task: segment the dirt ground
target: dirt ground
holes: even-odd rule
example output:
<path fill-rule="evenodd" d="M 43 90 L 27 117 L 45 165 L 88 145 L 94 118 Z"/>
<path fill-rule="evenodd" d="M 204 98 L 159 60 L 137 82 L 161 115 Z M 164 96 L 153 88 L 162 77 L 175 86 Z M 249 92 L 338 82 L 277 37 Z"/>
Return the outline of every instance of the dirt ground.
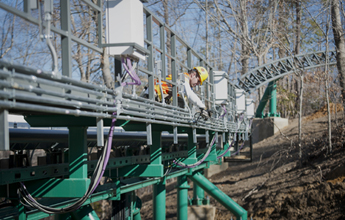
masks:
<path fill-rule="evenodd" d="M 345 130 L 342 126 L 343 112 L 338 112 L 338 128 L 333 118 L 332 143 L 332 153 L 327 154 L 328 138 L 327 125 L 327 117 L 321 114 L 303 121 L 302 159 L 299 158 L 298 131 L 298 121 L 294 120 L 285 128 L 273 136 L 255 144 L 253 148 L 253 161 L 249 163 L 230 163 L 228 169 L 209 178 L 217 187 L 248 211 L 248 217 L 256 220 L 265 219 L 345 219 L 345 159 L 344 134 Z M 177 219 L 176 214 L 177 196 L 175 187 L 176 183 L 172 182 L 167 185 L 166 215 L 168 219 Z M 142 220 L 152 219 L 152 196 L 148 194 L 141 197 L 143 203 L 141 213 Z M 211 204 L 217 208 L 216 219 L 228 220 L 235 217 L 215 200 L 210 198 Z M 192 199 L 193 194 L 192 187 L 194 183 L 190 182 L 189 195 Z"/>

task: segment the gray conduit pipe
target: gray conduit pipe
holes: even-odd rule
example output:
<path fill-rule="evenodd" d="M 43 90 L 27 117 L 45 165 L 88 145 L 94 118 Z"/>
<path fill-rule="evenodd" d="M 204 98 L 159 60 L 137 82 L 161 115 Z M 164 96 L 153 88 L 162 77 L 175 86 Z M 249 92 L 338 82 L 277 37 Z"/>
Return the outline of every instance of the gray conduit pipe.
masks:
<path fill-rule="evenodd" d="M 215 199 L 235 215 L 237 219 L 247 220 L 247 211 L 244 209 L 218 188 L 206 178 L 199 172 L 197 172 L 192 175 L 187 177 L 190 179 L 196 184 L 209 194 L 211 196 Z"/>

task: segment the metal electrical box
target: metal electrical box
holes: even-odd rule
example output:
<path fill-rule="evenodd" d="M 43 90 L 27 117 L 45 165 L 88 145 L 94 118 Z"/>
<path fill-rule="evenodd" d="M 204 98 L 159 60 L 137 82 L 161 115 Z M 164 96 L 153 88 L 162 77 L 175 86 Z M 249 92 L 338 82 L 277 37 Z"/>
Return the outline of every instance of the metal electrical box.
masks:
<path fill-rule="evenodd" d="M 237 114 L 241 114 L 245 112 L 246 110 L 245 93 L 245 91 L 241 89 L 235 89 L 236 97 L 236 112 Z"/>
<path fill-rule="evenodd" d="M 246 99 L 246 112 L 247 118 L 253 118 L 255 115 L 254 100 L 252 99 Z"/>
<path fill-rule="evenodd" d="M 222 71 L 213 71 L 214 79 L 214 90 L 215 100 L 215 104 L 227 104 L 229 100 L 228 99 L 228 76 L 226 72 Z"/>
<path fill-rule="evenodd" d="M 131 44 L 135 43 L 144 48 L 144 33 L 143 10 L 143 4 L 138 0 L 106 0 L 106 40 L 107 44 L 113 44 L 124 43 Z M 110 46 L 108 51 L 110 55 L 128 55 L 137 58 L 145 60 L 145 55 L 136 50 L 133 46 Z"/>

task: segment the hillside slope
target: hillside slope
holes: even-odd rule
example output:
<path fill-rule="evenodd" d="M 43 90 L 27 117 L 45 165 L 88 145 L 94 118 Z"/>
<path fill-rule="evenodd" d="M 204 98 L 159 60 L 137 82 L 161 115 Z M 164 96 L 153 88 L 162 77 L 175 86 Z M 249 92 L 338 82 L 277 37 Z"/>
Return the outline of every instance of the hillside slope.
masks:
<path fill-rule="evenodd" d="M 327 117 L 314 117 L 303 121 L 303 140 L 302 145 L 303 157 L 299 160 L 298 133 L 298 120 L 291 121 L 290 125 L 273 136 L 253 145 L 253 161 L 249 163 L 230 163 L 228 169 L 211 177 L 210 180 L 219 188 L 248 211 L 248 216 L 256 220 L 267 219 L 345 219 L 345 165 L 344 128 L 337 126 L 333 119 L 334 124 L 332 139 L 333 147 L 332 154 L 326 155 L 326 146 L 328 146 L 327 127 Z M 168 183 L 167 188 L 167 199 L 166 203 L 167 219 L 177 219 L 176 214 L 177 197 L 175 183 Z M 142 197 L 143 205 L 141 212 L 142 219 L 152 219 L 152 194 Z M 235 217 L 219 203 L 211 197 L 211 204 L 217 208 L 216 219 L 221 220 L 228 220 Z M 193 198 L 193 183 L 189 181 L 189 197 Z M 338 113 L 338 124 L 342 124 L 342 113 Z"/>
<path fill-rule="evenodd" d="M 247 210 L 249 215 L 256 219 L 345 219 L 345 165 L 344 128 L 340 126 L 336 127 L 335 122 L 332 134 L 333 152 L 327 155 L 328 138 L 327 133 L 327 116 L 303 121 L 303 140 L 302 145 L 303 157 L 299 160 L 298 133 L 298 124 L 296 120 L 287 127 L 281 130 L 281 132 L 254 145 L 253 162 L 249 164 L 232 164 L 228 170 L 212 177 L 212 182 Z M 223 208 L 214 200 L 213 203 L 218 207 L 217 219 L 231 219 L 231 213 Z M 343 123 L 338 116 L 338 124 Z"/>

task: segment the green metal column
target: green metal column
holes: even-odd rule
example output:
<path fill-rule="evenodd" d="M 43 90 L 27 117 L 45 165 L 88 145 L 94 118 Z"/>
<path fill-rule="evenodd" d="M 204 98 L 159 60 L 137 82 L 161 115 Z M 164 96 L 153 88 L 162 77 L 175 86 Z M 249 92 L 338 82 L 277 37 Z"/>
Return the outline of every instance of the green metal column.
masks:
<path fill-rule="evenodd" d="M 265 107 L 269 99 L 270 101 L 270 110 L 268 116 L 271 117 L 279 117 L 279 114 L 277 114 L 277 107 L 276 88 L 276 83 L 277 82 L 273 81 L 269 83 L 265 91 L 263 96 L 260 101 L 259 105 L 256 111 L 256 117 L 258 118 L 262 118 L 265 116 L 264 113 Z"/>
<path fill-rule="evenodd" d="M 259 118 L 263 118 L 265 116 L 264 113 L 265 107 L 269 99 L 270 91 L 270 84 L 271 84 L 270 82 L 266 89 L 263 96 L 262 97 L 258 106 L 256 110 L 256 117 Z"/>
<path fill-rule="evenodd" d="M 162 180 L 158 183 L 153 185 L 153 219 L 156 220 L 165 220 L 166 218 L 166 178 L 162 178 Z"/>
<path fill-rule="evenodd" d="M 196 145 L 196 141 L 194 141 L 193 129 L 188 129 L 190 128 L 183 130 L 183 133 L 187 132 L 188 136 L 188 142 L 187 146 L 188 154 L 188 158 L 186 158 L 183 162 L 183 163 L 188 164 L 192 164 L 196 162 L 197 162 Z M 196 132 L 195 130 L 194 132 Z"/>
<path fill-rule="evenodd" d="M 90 205 L 85 205 L 87 206 L 83 206 L 77 210 L 72 213 L 73 219 L 76 220 L 99 220 L 99 218 L 96 213 Z"/>
<path fill-rule="evenodd" d="M 205 190 L 208 194 L 214 198 L 226 208 L 230 211 L 235 215 L 237 219 L 247 220 L 247 211 L 245 210 L 219 189 L 200 173 L 198 172 L 197 172 L 192 175 L 188 177 L 195 183 Z"/>
<path fill-rule="evenodd" d="M 70 178 L 88 178 L 87 171 L 87 127 L 69 127 L 69 154 L 70 174 Z"/>
<path fill-rule="evenodd" d="M 183 176 L 179 176 L 177 180 L 178 181 L 177 190 L 177 219 L 180 220 L 187 220 L 188 218 L 188 190 L 190 187 L 188 184 L 186 175 L 181 175 Z"/>
<path fill-rule="evenodd" d="M 204 191 L 204 190 L 196 184 L 194 182 L 193 189 L 193 203 L 191 204 L 196 205 L 201 205 L 203 204 L 204 196 L 205 198 Z M 199 172 L 201 173 L 204 171 Z"/>
<path fill-rule="evenodd" d="M 276 117 L 277 115 L 277 101 L 276 90 L 276 86 L 277 86 L 275 81 L 273 81 L 269 83 L 270 93 L 270 107 L 269 116 L 272 117 Z"/>
<path fill-rule="evenodd" d="M 203 205 L 204 195 L 204 190 L 196 184 L 194 184 L 193 187 L 193 205 Z"/>
<path fill-rule="evenodd" d="M 162 178 L 160 182 L 156 184 L 153 185 L 153 219 L 156 220 L 165 220 L 166 214 L 166 185 L 165 187 L 166 182 L 166 178 Z M 152 145 L 150 146 L 151 162 L 152 165 L 161 165 L 162 163 L 162 159 L 161 138 L 161 131 L 157 131 L 155 128 L 152 134 Z M 161 176 L 163 176 L 163 173 L 161 173 Z"/>

